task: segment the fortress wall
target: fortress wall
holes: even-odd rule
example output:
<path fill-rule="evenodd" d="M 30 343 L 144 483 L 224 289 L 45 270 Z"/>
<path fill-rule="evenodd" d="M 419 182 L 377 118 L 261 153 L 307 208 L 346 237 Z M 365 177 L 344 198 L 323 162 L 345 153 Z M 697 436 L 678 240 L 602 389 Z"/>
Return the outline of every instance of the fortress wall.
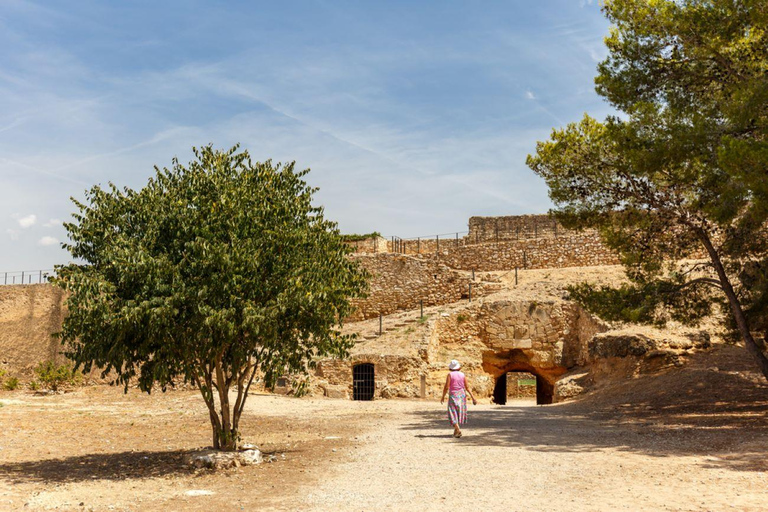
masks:
<path fill-rule="evenodd" d="M 550 237 L 454 247 L 436 253 L 420 256 L 459 270 L 500 271 L 521 268 L 561 268 L 565 267 L 611 265 L 620 264 L 617 255 L 603 244 L 595 232 L 568 232 L 565 236 Z"/>
<path fill-rule="evenodd" d="M 399 311 L 417 309 L 422 300 L 425 307 L 455 302 L 468 297 L 470 281 L 472 285 L 472 297 L 479 297 L 498 290 L 501 285 L 490 276 L 472 281 L 471 275 L 456 271 L 437 261 L 396 254 L 380 254 L 378 255 L 361 255 L 355 256 L 372 277 L 369 283 L 369 297 L 355 301 L 358 310 L 349 320 L 353 321 L 377 317 L 380 313 L 385 315 Z"/>
<path fill-rule="evenodd" d="M 62 290 L 47 284 L 17 285 L 0 286 L 0 369 L 4 369 L 8 374 L 25 380 L 31 377 L 34 369 L 41 361 L 53 360 L 60 364 L 65 361 L 58 339 L 54 338 L 53 334 L 60 330 L 65 313 L 64 302 L 64 294 Z"/>
<path fill-rule="evenodd" d="M 544 236 L 555 236 L 566 231 L 558 222 L 548 215 L 528 215 L 485 217 L 474 216 L 469 219 L 469 233 L 466 238 L 472 243 L 491 242 L 506 240 L 518 240 L 524 238 L 536 238 Z"/>

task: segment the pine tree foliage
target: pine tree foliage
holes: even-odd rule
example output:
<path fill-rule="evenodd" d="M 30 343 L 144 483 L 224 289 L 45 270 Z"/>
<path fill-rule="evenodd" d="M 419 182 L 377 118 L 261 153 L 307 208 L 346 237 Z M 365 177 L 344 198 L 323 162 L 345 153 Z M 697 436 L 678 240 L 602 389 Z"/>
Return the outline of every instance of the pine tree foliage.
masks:
<path fill-rule="evenodd" d="M 693 324 L 711 312 L 713 303 L 722 302 L 729 317 L 726 323 L 740 335 L 768 378 L 768 360 L 762 351 L 768 316 L 768 95 L 768 4 L 763 0 L 606 0 L 602 8 L 613 26 L 605 41 L 610 54 L 598 67 L 597 92 L 623 114 L 599 121 L 587 115 L 579 122 L 554 130 L 549 141 L 538 143 L 536 155 L 529 155 L 528 165 L 547 182 L 555 208 L 553 212 L 566 227 L 598 229 L 608 245 L 618 251 L 631 283 L 617 290 L 582 285 L 571 290 L 574 298 L 608 318 L 638 322 L 661 323 L 671 318 Z M 679 259 L 705 256 L 706 262 L 684 271 L 676 263 Z"/>

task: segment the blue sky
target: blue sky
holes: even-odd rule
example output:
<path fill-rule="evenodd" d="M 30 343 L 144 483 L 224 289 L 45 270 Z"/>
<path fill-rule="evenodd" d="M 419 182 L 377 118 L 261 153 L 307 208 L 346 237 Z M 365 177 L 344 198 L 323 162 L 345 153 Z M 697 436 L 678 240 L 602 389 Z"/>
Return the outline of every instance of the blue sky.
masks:
<path fill-rule="evenodd" d="M 609 28 L 595 0 L 495 1 L 317 1 L 263 2 L 142 1 L 118 2 L 0 0 L 0 272 L 50 268 L 69 259 L 58 243 L 67 239 L 62 224 L 74 210 L 69 197 L 83 198 L 83 191 L 95 183 L 142 187 L 156 166 L 169 166 L 174 155 L 184 163 L 191 158 L 191 147 L 210 143 L 226 149 L 239 141 L 257 160 L 296 161 L 299 168 L 312 168 L 308 181 L 321 189 L 316 199 L 345 232 L 371 232 L 410 237 L 465 230 L 469 216 L 544 213 L 550 206 L 545 185 L 525 165 L 525 156 L 556 127 L 578 120 L 585 111 L 600 118 L 612 111 L 594 92 L 595 66 L 607 54 L 602 41 Z"/>

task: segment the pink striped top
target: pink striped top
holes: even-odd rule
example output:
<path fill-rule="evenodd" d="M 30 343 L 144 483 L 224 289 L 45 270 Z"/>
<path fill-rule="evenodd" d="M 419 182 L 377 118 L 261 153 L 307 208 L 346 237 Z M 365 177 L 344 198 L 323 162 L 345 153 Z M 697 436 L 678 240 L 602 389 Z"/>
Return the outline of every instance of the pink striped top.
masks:
<path fill-rule="evenodd" d="M 460 391 L 465 389 L 465 376 L 463 372 L 459 371 L 452 371 L 449 373 L 450 383 L 449 388 L 450 392 Z"/>

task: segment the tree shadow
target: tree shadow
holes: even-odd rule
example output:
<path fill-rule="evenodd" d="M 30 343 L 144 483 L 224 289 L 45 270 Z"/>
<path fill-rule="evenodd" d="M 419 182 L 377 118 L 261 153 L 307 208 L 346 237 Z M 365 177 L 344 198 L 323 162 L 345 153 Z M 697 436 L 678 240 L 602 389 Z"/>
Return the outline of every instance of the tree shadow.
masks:
<path fill-rule="evenodd" d="M 195 469 L 186 463 L 186 457 L 195 452 L 188 450 L 178 450 L 159 452 L 146 451 L 80 455 L 65 458 L 5 463 L 0 464 L 0 478 L 16 484 L 40 482 L 53 483 L 70 483 L 103 479 L 110 480 L 142 479 L 172 475 L 190 475 L 195 473 Z"/>
<path fill-rule="evenodd" d="M 689 368 L 684 371 L 631 380 L 612 393 L 596 394 L 580 401 L 539 407 L 511 405 L 489 409 L 470 410 L 464 436 L 458 441 L 467 446 L 515 446 L 537 451 L 565 453 L 600 451 L 609 448 L 657 457 L 682 456 L 701 456 L 701 466 L 742 471 L 768 471 L 768 460 L 764 455 L 768 440 L 768 386 L 738 371 L 715 372 L 702 368 Z M 413 421 L 402 428 L 421 431 L 417 436 L 428 437 L 423 431 L 449 429 L 443 409 L 413 413 Z"/>

